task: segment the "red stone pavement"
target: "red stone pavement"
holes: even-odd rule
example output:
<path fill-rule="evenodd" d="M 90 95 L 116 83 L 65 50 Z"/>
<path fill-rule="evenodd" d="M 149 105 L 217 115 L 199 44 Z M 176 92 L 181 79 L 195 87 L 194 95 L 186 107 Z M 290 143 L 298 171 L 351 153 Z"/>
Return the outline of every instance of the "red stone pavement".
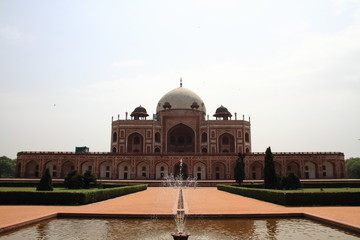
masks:
<path fill-rule="evenodd" d="M 173 214 L 176 206 L 177 190 L 170 188 L 149 188 L 144 191 L 96 203 L 80 206 L 0 206 L 0 232 L 6 231 L 45 219 L 60 216 L 80 216 L 103 217 L 108 216 L 131 217 L 148 217 L 158 215 L 169 216 Z M 184 189 L 184 202 L 187 214 L 219 217 L 255 217 L 278 216 L 305 216 L 314 219 L 318 219 L 354 230 L 360 233 L 360 207 L 286 207 L 232 194 L 217 190 L 214 186 L 208 188 Z"/>

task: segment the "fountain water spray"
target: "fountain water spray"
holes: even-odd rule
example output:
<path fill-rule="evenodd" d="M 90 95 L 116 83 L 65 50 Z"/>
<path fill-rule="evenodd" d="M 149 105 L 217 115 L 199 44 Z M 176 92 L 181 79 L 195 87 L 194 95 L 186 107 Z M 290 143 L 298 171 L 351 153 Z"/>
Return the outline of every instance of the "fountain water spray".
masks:
<path fill-rule="evenodd" d="M 173 187 L 178 189 L 178 194 L 177 205 L 175 215 L 175 220 L 177 229 L 176 233 L 172 234 L 174 240 L 187 240 L 190 235 L 189 233 L 185 233 L 185 227 L 186 213 L 184 205 L 183 192 L 183 188 L 189 187 L 193 187 L 196 188 L 197 180 L 196 178 L 187 178 L 185 181 L 183 178 L 183 162 L 181 158 L 179 166 L 179 175 L 174 177 L 175 176 L 171 175 L 165 178 L 164 185 L 168 187 Z"/>

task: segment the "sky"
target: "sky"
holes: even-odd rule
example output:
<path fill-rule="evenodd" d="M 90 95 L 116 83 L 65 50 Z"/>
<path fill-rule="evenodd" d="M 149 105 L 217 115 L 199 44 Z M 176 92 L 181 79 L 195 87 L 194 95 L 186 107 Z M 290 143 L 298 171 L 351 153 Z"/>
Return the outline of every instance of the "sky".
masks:
<path fill-rule="evenodd" d="M 203 99 L 210 119 L 220 105 L 227 107 L 230 112 L 246 119 L 251 118 L 252 152 L 263 152 L 270 145 L 273 152 L 344 152 L 345 158 L 360 157 L 360 0 L 276 0 L 272 1 L 262 0 L 249 1 L 241 0 L 188 0 L 176 1 L 162 0 L 84 1 L 74 0 L 52 1 L 0 0 L 0 154 L 13 158 L 21 151 L 74 151 L 76 146 L 87 146 L 94 152 L 110 152 L 111 117 L 125 119 L 125 112 L 131 112 L 140 105 L 145 107 L 150 116 L 156 111 L 156 106 L 161 97 L 171 90 L 178 87 L 180 76 L 183 81 L 183 86 L 195 92 Z"/>

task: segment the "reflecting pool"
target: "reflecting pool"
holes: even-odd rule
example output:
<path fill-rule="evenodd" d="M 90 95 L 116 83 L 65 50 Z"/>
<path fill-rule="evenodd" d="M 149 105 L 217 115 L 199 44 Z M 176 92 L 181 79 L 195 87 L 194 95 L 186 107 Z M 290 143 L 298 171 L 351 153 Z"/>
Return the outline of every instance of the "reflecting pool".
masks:
<path fill-rule="evenodd" d="M 168 219 L 98 219 L 70 218 L 59 218 L 32 225 L 14 232 L 0 235 L 1 240 L 35 239 L 40 240 L 58 240 L 62 239 L 73 240 L 93 240 L 104 239 L 113 240 L 117 239 L 136 240 L 172 240 L 171 233 L 176 232 L 174 220 Z M 217 240 L 256 239 L 282 239 L 286 240 L 293 239 L 360 239 L 360 234 L 358 234 L 310 220 L 300 218 L 288 219 L 281 219 L 272 218 L 268 219 L 188 219 L 186 222 L 186 231 L 191 234 L 188 240 L 206 240 L 210 239 Z"/>

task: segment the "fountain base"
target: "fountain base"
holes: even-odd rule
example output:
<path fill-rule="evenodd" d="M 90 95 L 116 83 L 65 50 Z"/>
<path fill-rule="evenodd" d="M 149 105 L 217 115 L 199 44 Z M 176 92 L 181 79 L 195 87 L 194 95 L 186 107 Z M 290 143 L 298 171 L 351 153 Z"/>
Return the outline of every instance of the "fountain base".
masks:
<path fill-rule="evenodd" d="M 190 235 L 191 234 L 185 233 L 173 233 L 175 234 L 170 234 L 172 235 L 174 240 L 187 240 Z"/>

